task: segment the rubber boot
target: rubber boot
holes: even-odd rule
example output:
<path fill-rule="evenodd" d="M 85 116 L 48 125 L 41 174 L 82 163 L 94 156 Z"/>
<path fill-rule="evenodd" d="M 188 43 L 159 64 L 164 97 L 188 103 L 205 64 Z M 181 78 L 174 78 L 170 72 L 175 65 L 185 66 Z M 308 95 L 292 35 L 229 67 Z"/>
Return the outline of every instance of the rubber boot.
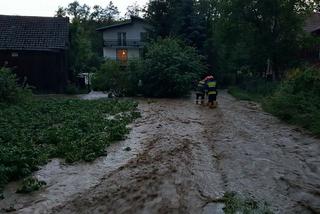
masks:
<path fill-rule="evenodd" d="M 217 103 L 218 102 L 214 101 L 212 106 L 214 107 L 212 108 L 217 108 Z"/>

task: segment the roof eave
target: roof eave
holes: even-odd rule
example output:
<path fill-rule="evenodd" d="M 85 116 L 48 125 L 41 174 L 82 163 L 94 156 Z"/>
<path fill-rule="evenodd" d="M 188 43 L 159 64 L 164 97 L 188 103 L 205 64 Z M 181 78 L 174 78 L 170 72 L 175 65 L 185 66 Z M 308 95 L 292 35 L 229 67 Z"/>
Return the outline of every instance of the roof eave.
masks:
<path fill-rule="evenodd" d="M 144 19 L 139 17 L 131 16 L 131 19 L 126 21 L 127 22 L 115 24 L 109 26 L 103 27 L 96 29 L 96 31 L 103 31 L 109 29 L 120 27 L 132 24 L 136 21 L 146 22 L 145 21 Z"/>

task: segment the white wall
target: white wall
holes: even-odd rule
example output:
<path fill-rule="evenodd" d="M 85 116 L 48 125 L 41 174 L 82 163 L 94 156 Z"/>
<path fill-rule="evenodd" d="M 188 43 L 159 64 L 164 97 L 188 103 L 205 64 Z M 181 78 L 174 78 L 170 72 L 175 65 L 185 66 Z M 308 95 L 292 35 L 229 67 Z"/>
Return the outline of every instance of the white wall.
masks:
<path fill-rule="evenodd" d="M 137 48 L 131 48 L 129 49 L 128 50 L 128 58 L 130 59 L 137 58 L 141 57 L 139 55 L 139 49 Z"/>
<path fill-rule="evenodd" d="M 118 27 L 107 29 L 103 32 L 103 38 L 105 41 L 112 40 L 117 40 L 118 38 L 118 32 L 126 32 L 126 39 L 129 40 L 136 40 L 140 41 L 140 33 L 142 32 L 146 32 L 146 28 L 149 26 L 142 22 L 135 22 L 135 23 Z"/>
<path fill-rule="evenodd" d="M 103 54 L 104 58 L 106 58 L 116 60 L 116 48 L 114 48 L 104 47 L 103 50 Z"/>

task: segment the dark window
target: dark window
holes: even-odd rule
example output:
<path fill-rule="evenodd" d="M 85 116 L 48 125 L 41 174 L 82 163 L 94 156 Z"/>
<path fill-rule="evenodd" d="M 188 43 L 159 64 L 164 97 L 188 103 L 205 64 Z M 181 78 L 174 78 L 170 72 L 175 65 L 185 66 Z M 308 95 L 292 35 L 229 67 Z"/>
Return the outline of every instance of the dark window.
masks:
<path fill-rule="evenodd" d="M 118 32 L 118 45 L 121 46 L 126 46 L 126 32 Z"/>

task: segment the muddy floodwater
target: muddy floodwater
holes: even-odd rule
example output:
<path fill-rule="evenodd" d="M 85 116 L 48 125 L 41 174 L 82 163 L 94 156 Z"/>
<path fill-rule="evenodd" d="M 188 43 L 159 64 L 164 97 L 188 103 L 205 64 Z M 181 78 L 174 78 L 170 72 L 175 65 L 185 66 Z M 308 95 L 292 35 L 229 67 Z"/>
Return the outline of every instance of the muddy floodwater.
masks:
<path fill-rule="evenodd" d="M 196 105 L 190 99 L 167 99 L 139 100 L 139 109 L 143 115 L 132 126 L 132 130 L 125 141 L 114 144 L 107 149 L 107 156 L 98 159 L 92 163 L 80 163 L 73 165 L 66 165 L 58 160 L 53 160 L 35 174 L 38 178 L 47 182 L 47 186 L 40 191 L 27 195 L 14 194 L 18 183 L 10 183 L 5 190 L 5 199 L 0 202 L 0 212 L 25 213 L 165 213 L 223 213 L 224 204 L 215 202 L 227 192 L 235 191 L 240 195 L 254 197 L 256 201 L 266 201 L 274 213 L 320 213 L 320 140 L 314 138 L 295 127 L 287 125 L 265 112 L 255 103 L 237 101 L 225 92 L 221 92 L 219 98 L 219 107 L 213 110 L 205 107 Z M 132 150 L 126 151 L 127 146 Z"/>

